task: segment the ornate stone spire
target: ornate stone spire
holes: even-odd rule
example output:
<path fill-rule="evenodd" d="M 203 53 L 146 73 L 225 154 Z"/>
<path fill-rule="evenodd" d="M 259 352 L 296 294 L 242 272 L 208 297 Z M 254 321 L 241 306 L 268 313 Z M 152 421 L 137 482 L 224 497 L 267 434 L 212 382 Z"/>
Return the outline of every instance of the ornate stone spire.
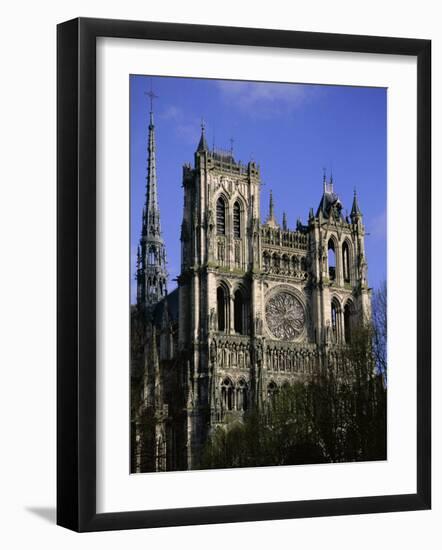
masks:
<path fill-rule="evenodd" d="M 269 214 L 267 219 L 266 224 L 267 225 L 274 228 L 279 227 L 274 214 L 274 204 L 272 191 L 270 189 L 269 209 Z"/>
<path fill-rule="evenodd" d="M 167 295 L 167 283 L 166 252 L 161 230 L 160 217 L 157 189 L 156 156 L 155 131 L 153 112 L 153 99 L 157 97 L 151 91 L 147 94 L 150 98 L 150 110 L 148 132 L 148 151 L 145 205 L 143 209 L 140 245 L 140 258 L 137 272 L 138 290 L 138 306 L 145 310 L 150 308 Z"/>
<path fill-rule="evenodd" d="M 362 218 L 362 213 L 359 207 L 357 198 L 356 187 L 354 190 L 354 195 L 352 207 L 350 216 L 353 223 L 357 222 L 358 220 Z"/>
<path fill-rule="evenodd" d="M 283 212 L 282 225 L 284 231 L 286 231 L 288 227 L 287 225 L 287 221 L 286 212 Z"/>

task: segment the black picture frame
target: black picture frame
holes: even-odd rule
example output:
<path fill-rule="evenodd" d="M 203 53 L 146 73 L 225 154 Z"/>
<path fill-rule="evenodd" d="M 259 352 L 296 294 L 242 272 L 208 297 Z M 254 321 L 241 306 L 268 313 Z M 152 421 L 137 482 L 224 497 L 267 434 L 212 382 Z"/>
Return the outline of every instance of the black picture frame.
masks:
<path fill-rule="evenodd" d="M 79 532 L 293 518 L 419 510 L 430 509 L 431 503 L 431 244 L 431 40 L 365 36 L 148 22 L 79 18 L 57 25 L 58 58 L 57 63 L 57 152 L 58 208 L 57 277 L 57 348 L 57 524 Z M 110 513 L 96 513 L 96 239 L 96 37 L 109 37 L 318 50 L 403 55 L 417 58 L 417 227 L 417 493 L 366 497 L 217 506 Z"/>

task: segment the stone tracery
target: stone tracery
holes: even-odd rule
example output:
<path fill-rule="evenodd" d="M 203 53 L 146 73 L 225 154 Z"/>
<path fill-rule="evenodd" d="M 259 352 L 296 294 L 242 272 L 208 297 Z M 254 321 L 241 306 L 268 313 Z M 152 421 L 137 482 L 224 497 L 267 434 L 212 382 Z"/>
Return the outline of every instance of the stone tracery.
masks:
<path fill-rule="evenodd" d="M 303 307 L 297 298 L 289 292 L 281 291 L 269 298 L 266 305 L 266 320 L 269 328 L 274 337 L 284 340 L 294 340 L 301 334 L 304 329 L 305 323 L 305 315 Z"/>

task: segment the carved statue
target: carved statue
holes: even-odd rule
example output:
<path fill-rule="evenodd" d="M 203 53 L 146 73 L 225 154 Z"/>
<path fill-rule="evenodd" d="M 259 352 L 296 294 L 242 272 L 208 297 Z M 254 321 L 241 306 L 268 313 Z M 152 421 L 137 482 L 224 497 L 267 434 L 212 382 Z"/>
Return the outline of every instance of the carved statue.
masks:
<path fill-rule="evenodd" d="M 367 280 L 367 264 L 365 261 L 364 255 L 362 253 L 358 253 L 358 270 L 360 279 L 362 284 L 366 284 Z"/>
<path fill-rule="evenodd" d="M 207 227 L 209 235 L 209 237 L 212 233 L 215 225 L 214 220 L 213 210 L 211 209 L 210 208 L 207 214 Z"/>
<path fill-rule="evenodd" d="M 320 249 L 320 257 L 321 261 L 322 271 L 326 271 L 327 255 L 327 250 L 325 245 L 323 244 Z"/>
<path fill-rule="evenodd" d="M 254 348 L 255 354 L 255 360 L 257 365 L 259 366 L 262 364 L 263 356 L 263 347 L 261 342 L 259 341 L 258 340 L 255 344 L 255 350 Z"/>
<path fill-rule="evenodd" d="M 262 334 L 262 320 L 259 314 L 255 316 L 255 334 L 260 335 Z"/>
<path fill-rule="evenodd" d="M 210 345 L 210 360 L 212 364 L 216 362 L 217 354 L 217 348 L 216 343 L 213 339 Z"/>
<path fill-rule="evenodd" d="M 209 318 L 209 328 L 212 330 L 216 330 L 217 328 L 217 315 L 216 310 L 215 308 L 211 308 Z"/>

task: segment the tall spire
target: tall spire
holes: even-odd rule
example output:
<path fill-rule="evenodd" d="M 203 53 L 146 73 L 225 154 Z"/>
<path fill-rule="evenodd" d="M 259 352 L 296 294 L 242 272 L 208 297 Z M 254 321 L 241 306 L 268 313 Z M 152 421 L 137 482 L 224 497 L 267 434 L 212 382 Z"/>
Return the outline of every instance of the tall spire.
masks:
<path fill-rule="evenodd" d="M 153 92 L 151 87 L 150 92 L 145 93 L 150 99 L 149 128 L 149 135 L 147 149 L 147 171 L 146 194 L 146 203 L 145 207 L 146 213 L 146 233 L 161 235 L 160 218 L 158 204 L 157 179 L 157 174 L 155 148 L 155 126 L 153 116 L 153 100 L 158 98 Z"/>
<path fill-rule="evenodd" d="M 164 297 L 167 293 L 166 252 L 161 230 L 160 213 L 158 202 L 157 182 L 155 129 L 153 113 L 153 100 L 157 98 L 152 89 L 145 94 L 150 98 L 150 107 L 148 131 L 148 149 L 145 205 L 143 209 L 142 220 L 142 228 L 140 242 L 140 258 L 137 276 L 138 286 L 138 305 L 144 310 L 148 309 Z"/>
<path fill-rule="evenodd" d="M 283 214 L 282 223 L 283 230 L 287 230 L 287 220 L 286 213 L 284 210 Z"/>

